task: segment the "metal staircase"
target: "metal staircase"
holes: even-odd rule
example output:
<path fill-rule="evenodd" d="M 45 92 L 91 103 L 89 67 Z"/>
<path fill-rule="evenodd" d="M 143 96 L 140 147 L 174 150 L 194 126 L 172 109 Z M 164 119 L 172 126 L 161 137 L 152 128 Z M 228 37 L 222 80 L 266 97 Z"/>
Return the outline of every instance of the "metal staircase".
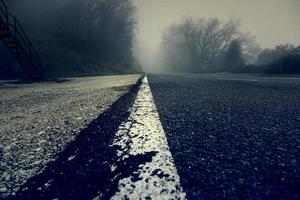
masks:
<path fill-rule="evenodd" d="M 0 38 L 17 61 L 31 80 L 38 81 L 43 79 L 43 65 L 41 60 L 38 54 L 16 18 L 16 17 L 8 13 L 7 7 L 3 0 L 0 0 Z"/>

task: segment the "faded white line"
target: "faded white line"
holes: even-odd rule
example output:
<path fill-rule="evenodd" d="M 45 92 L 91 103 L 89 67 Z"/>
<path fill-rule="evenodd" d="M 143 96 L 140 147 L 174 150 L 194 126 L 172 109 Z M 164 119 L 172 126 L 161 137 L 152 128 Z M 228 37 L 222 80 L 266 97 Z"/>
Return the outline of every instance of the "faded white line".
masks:
<path fill-rule="evenodd" d="M 113 143 L 113 145 L 120 147 L 117 154 L 119 161 L 123 161 L 131 157 L 142 155 L 151 155 L 151 160 L 139 165 L 137 170 L 128 177 L 120 180 L 118 184 L 118 190 L 111 199 L 115 200 L 124 199 L 178 199 L 185 199 L 186 196 L 180 184 L 180 179 L 175 166 L 167 141 L 153 98 L 148 82 L 147 77 L 145 77 L 136 98 L 133 106 L 130 111 L 130 115 L 127 121 L 123 122 L 120 126 Z M 112 172 L 117 169 L 115 165 L 111 167 Z"/>

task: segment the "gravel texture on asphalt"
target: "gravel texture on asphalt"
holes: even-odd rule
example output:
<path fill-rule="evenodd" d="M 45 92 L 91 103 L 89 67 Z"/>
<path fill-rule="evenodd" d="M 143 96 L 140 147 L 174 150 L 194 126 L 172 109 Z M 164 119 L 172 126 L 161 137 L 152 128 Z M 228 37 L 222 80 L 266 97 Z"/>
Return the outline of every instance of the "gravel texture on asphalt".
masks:
<path fill-rule="evenodd" d="M 120 97 L 129 91 L 129 87 L 136 83 L 140 75 L 130 75 L 126 76 L 118 76 L 96 77 L 68 79 L 63 81 L 34 84 L 30 84 L 0 83 L 0 199 L 13 195 L 26 180 L 40 172 L 45 168 L 46 164 L 56 159 L 56 155 L 65 148 L 66 145 L 74 140 L 80 131 L 107 109 Z"/>
<path fill-rule="evenodd" d="M 188 199 L 295 199 L 300 199 L 300 78 L 284 78 L 219 75 L 186 75 L 150 75 L 148 79 L 155 102 L 181 181 L 183 187 Z"/>

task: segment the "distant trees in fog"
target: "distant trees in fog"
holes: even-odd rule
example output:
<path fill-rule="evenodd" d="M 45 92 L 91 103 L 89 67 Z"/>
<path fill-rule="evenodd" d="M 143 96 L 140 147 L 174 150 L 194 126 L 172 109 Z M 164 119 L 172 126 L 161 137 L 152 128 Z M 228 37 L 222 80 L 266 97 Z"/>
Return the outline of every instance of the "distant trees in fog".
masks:
<path fill-rule="evenodd" d="M 223 65 L 227 67 L 225 68 L 229 71 L 233 71 L 233 72 L 245 66 L 245 60 L 242 54 L 242 50 L 241 43 L 239 40 L 235 39 L 236 40 L 231 41 L 224 55 L 224 61 Z"/>
<path fill-rule="evenodd" d="M 164 32 L 161 47 L 162 60 L 165 60 L 164 65 L 167 71 L 180 72 L 230 72 L 265 73 L 300 73 L 300 46 L 296 47 L 289 44 L 279 45 L 272 49 L 265 49 L 261 50 L 254 37 L 248 33 L 244 33 L 239 30 L 240 22 L 238 19 L 232 19 L 226 22 L 220 20 L 216 18 L 200 18 L 194 19 L 187 16 L 181 23 L 173 24 L 168 27 Z"/>
<path fill-rule="evenodd" d="M 262 71 L 266 73 L 300 73 L 300 45 L 296 47 L 290 44 L 287 44 L 283 45 L 279 45 L 272 49 L 266 49 L 262 50 L 258 56 L 257 60 L 257 64 Z"/>
<path fill-rule="evenodd" d="M 85 52 L 90 52 L 107 60 L 118 61 L 126 61 L 131 58 L 131 49 L 136 21 L 135 16 L 135 9 L 129 0 L 70 0 L 65 2 L 58 11 L 56 30 L 58 35 L 60 35 L 68 45 L 75 49 Z"/>
<path fill-rule="evenodd" d="M 258 57 L 257 62 L 260 65 L 265 65 L 269 64 L 289 55 L 291 55 L 300 54 L 300 45 L 297 47 L 294 46 L 290 44 L 287 44 L 283 45 L 279 45 L 277 46 L 273 49 L 263 49 L 260 53 Z"/>
<path fill-rule="evenodd" d="M 167 28 L 164 33 L 161 48 L 164 59 L 167 60 L 166 66 L 168 66 L 168 70 L 175 71 L 202 72 L 227 71 L 235 71 L 240 69 L 243 65 L 255 62 L 255 56 L 259 48 L 255 41 L 255 38 L 247 34 L 243 33 L 239 30 L 240 22 L 238 19 L 232 19 L 226 22 L 224 22 L 216 18 L 202 18 L 194 19 L 187 16 L 181 23 L 172 25 Z"/>
<path fill-rule="evenodd" d="M 9 10 L 14 13 L 25 27 L 26 31 L 33 40 L 34 44 L 41 53 L 49 74 L 62 75 L 76 75 L 92 73 L 104 73 L 112 71 L 119 73 L 133 71 L 132 67 L 135 63 L 131 51 L 136 23 L 135 8 L 130 0 L 21 0 L 7 0 Z"/>

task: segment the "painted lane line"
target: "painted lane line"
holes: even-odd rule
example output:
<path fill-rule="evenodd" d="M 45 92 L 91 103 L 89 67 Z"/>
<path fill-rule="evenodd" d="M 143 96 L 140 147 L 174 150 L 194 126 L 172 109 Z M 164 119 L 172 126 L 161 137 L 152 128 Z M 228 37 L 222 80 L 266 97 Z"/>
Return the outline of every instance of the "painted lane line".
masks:
<path fill-rule="evenodd" d="M 145 77 L 140 88 L 133 106 L 130 111 L 130 115 L 127 121 L 123 122 L 120 126 L 113 143 L 114 146 L 118 146 L 118 150 L 117 154 L 119 161 L 127 160 L 131 157 L 138 157 L 141 162 L 136 170 L 128 177 L 121 179 L 118 184 L 118 190 L 111 199 L 115 200 L 124 199 L 185 199 L 186 196 L 180 184 L 180 179 L 171 154 L 167 141 L 153 98 L 148 82 L 147 77 Z M 116 165 L 111 167 L 112 173 L 116 169 Z M 149 158 L 144 162 L 142 162 L 142 158 Z"/>

